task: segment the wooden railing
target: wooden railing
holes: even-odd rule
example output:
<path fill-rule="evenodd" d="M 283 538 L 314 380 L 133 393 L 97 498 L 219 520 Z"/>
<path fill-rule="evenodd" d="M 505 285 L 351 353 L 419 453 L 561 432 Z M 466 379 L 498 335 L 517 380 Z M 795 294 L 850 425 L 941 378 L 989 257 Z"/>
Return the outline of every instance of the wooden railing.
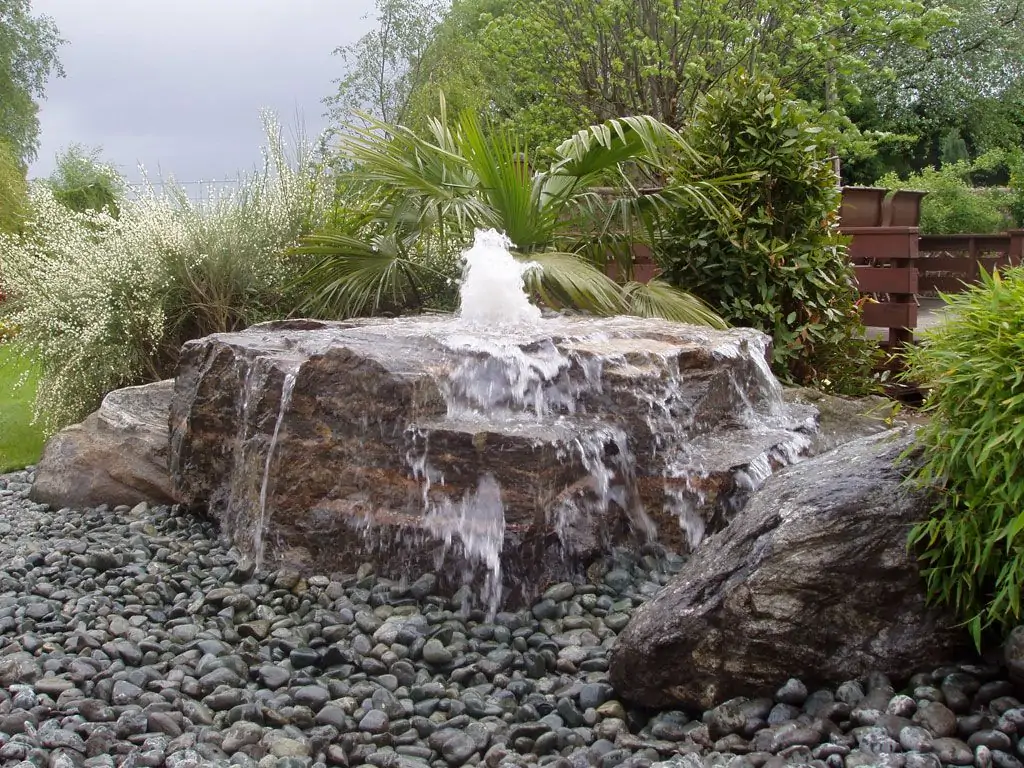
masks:
<path fill-rule="evenodd" d="M 979 269 L 991 270 L 1024 263 L 1024 229 L 993 235 L 919 235 L 918 224 L 923 191 L 903 190 L 893 193 L 881 188 L 844 187 L 840 211 L 841 233 L 851 237 L 848 252 L 855 269 L 859 291 L 864 299 L 862 316 L 865 326 L 886 331 L 885 345 L 891 348 L 913 342 L 918 320 L 918 297 L 960 291 L 979 280 Z M 646 282 L 660 273 L 647 246 L 638 244 L 634 248 L 633 279 Z M 609 265 L 609 275 L 616 279 L 620 278 L 616 265 Z"/>
<path fill-rule="evenodd" d="M 1024 229 L 999 234 L 921 235 L 913 227 L 848 227 L 841 231 L 853 238 L 849 246 L 850 259 L 854 262 L 860 293 L 868 299 L 863 308 L 863 319 L 866 326 L 888 330 L 887 346 L 892 347 L 912 342 L 918 322 L 918 297 L 963 291 L 967 285 L 978 282 L 981 268 L 989 272 L 1024 263 Z"/>
<path fill-rule="evenodd" d="M 917 267 L 919 274 L 919 292 L 923 295 L 934 295 L 940 292 L 953 293 L 963 290 L 965 285 L 978 283 L 981 268 L 990 272 L 1024 263 L 1024 230 L 1012 230 L 1003 234 L 921 235 Z"/>

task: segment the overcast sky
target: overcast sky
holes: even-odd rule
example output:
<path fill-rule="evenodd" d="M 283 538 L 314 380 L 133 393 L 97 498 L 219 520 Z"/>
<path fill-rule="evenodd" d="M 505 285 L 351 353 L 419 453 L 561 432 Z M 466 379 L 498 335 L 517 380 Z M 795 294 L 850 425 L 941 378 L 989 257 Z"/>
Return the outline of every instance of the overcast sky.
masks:
<path fill-rule="evenodd" d="M 324 126 L 322 98 L 333 91 L 332 80 L 341 74 L 341 60 L 332 51 L 359 38 L 372 22 L 362 18 L 374 6 L 373 0 L 32 0 L 33 11 L 51 16 L 67 42 L 59 54 L 68 76 L 50 81 L 41 110 L 41 149 L 29 175 L 45 176 L 52 170 L 56 153 L 73 142 L 103 148 L 103 157 L 116 165 L 131 180 L 138 180 L 138 164 L 144 165 L 152 178 L 174 175 L 180 181 L 232 178 L 259 163 L 263 135 L 259 115 L 261 107 L 277 111 L 286 126 L 294 126 L 298 112 L 308 133 L 314 137 Z"/>

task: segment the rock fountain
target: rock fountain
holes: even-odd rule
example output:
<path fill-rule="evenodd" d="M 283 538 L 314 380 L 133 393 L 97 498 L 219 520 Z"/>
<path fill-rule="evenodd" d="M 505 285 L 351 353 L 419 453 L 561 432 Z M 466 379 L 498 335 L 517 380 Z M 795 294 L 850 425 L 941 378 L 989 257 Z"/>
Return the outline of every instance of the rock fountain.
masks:
<path fill-rule="evenodd" d="M 235 545 L 257 561 L 329 573 L 372 559 L 383 574 L 413 578 L 430 570 L 447 589 L 471 584 L 490 608 L 529 602 L 548 581 L 578 579 L 591 561 L 619 542 L 657 537 L 678 548 L 695 547 L 706 533 L 721 527 L 776 468 L 796 461 L 808 449 L 815 424 L 814 408 L 786 405 L 768 366 L 769 339 L 753 329 L 712 330 L 655 319 L 546 315 L 530 303 L 523 289 L 523 273 L 533 267 L 514 260 L 502 235 L 482 231 L 467 254 L 460 315 L 330 322 L 302 320 L 269 323 L 188 343 L 183 351 L 171 405 L 170 469 L 176 492 L 187 502 L 207 505 Z"/>

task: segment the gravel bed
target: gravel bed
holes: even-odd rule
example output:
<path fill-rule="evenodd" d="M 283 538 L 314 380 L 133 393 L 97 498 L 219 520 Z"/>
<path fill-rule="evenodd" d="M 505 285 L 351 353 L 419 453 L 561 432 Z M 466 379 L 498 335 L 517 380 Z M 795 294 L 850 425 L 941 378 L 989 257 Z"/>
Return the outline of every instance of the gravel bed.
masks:
<path fill-rule="evenodd" d="M 632 611 L 678 571 L 684 559 L 653 547 L 636 554 L 623 552 L 591 571 L 595 584 L 554 584 L 529 612 L 501 613 L 490 624 L 459 595 L 450 599 L 433 594 L 434 578 L 428 574 L 406 585 L 378 578 L 366 564 L 353 573 L 303 577 L 289 570 L 262 574 L 218 543 L 216 525 L 177 507 L 52 510 L 27 500 L 31 471 L 0 476 L 0 765 L 57 767 L 234 765 L 285 768 L 368 765 L 384 768 L 549 765 L 555 768 L 613 768 L 810 765 L 819 768 L 938 768 L 943 765 L 1018 768 L 1024 755 L 1024 711 L 1018 691 L 997 667 L 961 666 L 918 673 L 899 691 L 882 674 L 844 683 L 833 690 L 810 690 L 798 680 L 787 681 L 772 698 L 731 700 L 706 713 L 642 712 L 622 705 L 607 681 L 607 653 Z"/>

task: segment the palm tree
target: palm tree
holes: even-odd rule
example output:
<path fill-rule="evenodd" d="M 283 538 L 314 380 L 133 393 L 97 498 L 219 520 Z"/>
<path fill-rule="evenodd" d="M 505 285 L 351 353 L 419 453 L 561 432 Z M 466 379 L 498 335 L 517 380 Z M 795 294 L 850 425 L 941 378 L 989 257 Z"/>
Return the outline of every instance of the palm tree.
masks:
<path fill-rule="evenodd" d="M 513 244 L 515 255 L 541 265 L 527 275 L 528 288 L 550 308 L 571 307 L 603 315 L 633 314 L 722 327 L 726 323 L 697 298 L 656 279 L 645 284 L 632 281 L 632 244 L 654 236 L 658 215 L 679 197 L 688 196 L 710 211 L 729 207 L 720 189 L 743 178 L 694 181 L 661 190 L 641 190 L 636 179 L 664 173 L 663 159 L 674 153 L 694 154 L 678 132 L 648 116 L 619 118 L 581 131 L 556 148 L 554 159 L 544 171 L 533 170 L 528 155 L 508 130 L 486 128 L 476 115 L 465 113 L 450 125 L 442 97 L 440 118 L 431 119 L 429 140 L 404 127 L 367 119 L 367 127 L 349 126 L 342 140 L 342 154 L 351 166 L 351 180 L 361 191 L 361 201 L 339 224 L 305 239 L 297 252 L 318 258 L 303 278 L 310 298 L 303 310 L 321 314 L 353 316 L 417 303 L 423 284 L 431 279 L 431 268 L 422 253 L 425 247 L 453 252 L 466 246 L 475 228 L 492 228 L 504 232 Z M 606 275 L 610 260 L 627 280 L 622 286 Z"/>

